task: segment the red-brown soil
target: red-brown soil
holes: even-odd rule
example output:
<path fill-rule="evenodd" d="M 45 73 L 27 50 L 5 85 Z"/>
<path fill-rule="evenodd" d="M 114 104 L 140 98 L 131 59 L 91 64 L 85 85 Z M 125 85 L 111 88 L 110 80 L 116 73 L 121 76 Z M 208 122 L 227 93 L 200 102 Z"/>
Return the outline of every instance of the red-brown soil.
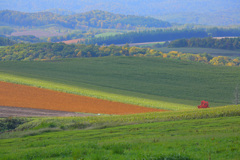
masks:
<path fill-rule="evenodd" d="M 79 42 L 86 40 L 84 39 L 73 39 L 75 40 L 62 41 L 63 43 L 68 44 L 75 44 Z"/>
<path fill-rule="evenodd" d="M 160 112 L 165 110 L 156 109 L 121 103 L 104 100 L 83 96 L 65 93 L 39 88 L 28 86 L 10 83 L 4 82 L 0 82 L 0 106 L 8 106 L 28 108 L 42 109 L 62 111 L 73 112 L 93 113 L 112 114 L 120 114 L 118 115 L 126 114 L 130 114 L 150 112 Z"/>

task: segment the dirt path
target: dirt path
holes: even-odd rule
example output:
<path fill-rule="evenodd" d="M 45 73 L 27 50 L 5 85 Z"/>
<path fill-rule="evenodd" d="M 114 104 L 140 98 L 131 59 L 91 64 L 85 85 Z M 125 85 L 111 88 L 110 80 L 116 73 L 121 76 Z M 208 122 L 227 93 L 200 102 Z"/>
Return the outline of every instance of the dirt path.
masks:
<path fill-rule="evenodd" d="M 0 82 L 0 106 L 10 106 L 28 108 L 42 109 L 62 111 L 71 112 L 93 113 L 112 114 L 130 114 L 150 112 L 160 112 L 165 110 L 142 107 L 135 105 L 126 104 L 104 100 L 88 97 L 65 93 L 44 89 L 28 86 L 10 83 L 4 82 Z"/>
<path fill-rule="evenodd" d="M 91 116 L 87 114 L 86 114 L 70 112 L 58 111 L 49 110 L 39 109 L 26 108 L 16 107 L 8 107 L 0 106 L 0 118 L 3 117 L 80 117 Z"/>

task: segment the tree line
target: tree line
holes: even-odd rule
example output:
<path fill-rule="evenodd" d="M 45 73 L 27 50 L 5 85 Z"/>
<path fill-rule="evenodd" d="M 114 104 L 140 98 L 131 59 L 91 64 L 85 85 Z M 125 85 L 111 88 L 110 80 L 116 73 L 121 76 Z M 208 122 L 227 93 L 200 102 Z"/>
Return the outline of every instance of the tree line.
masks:
<path fill-rule="evenodd" d="M 232 58 L 222 56 L 214 57 L 206 53 L 200 54 L 180 53 L 182 52 L 172 51 L 168 53 L 164 53 L 160 51 L 149 48 L 129 47 L 129 45 L 119 46 L 114 45 L 106 46 L 78 44 L 76 45 L 69 45 L 62 43 L 46 43 L 26 44 L 22 43 L 20 44 L 16 44 L 12 46 L 8 46 L 0 49 L 0 61 L 45 61 L 56 60 L 64 58 L 92 57 L 115 56 L 128 56 L 145 57 L 149 56 L 154 57 L 159 57 L 163 58 L 176 59 L 186 61 L 193 61 L 200 62 L 208 64 L 217 65 L 236 66 L 240 66 L 240 58 L 230 59 Z"/>
<path fill-rule="evenodd" d="M 83 38 L 87 38 L 94 37 L 94 33 L 92 33 L 89 29 L 88 33 L 87 31 L 81 31 L 83 32 L 78 31 L 71 33 L 70 33 L 66 35 L 61 36 L 57 36 L 49 37 L 49 40 L 47 41 L 52 42 L 58 42 L 77 39 Z M 95 34 L 98 33 L 97 31 Z M 100 30 L 99 33 L 101 33 Z"/>
<path fill-rule="evenodd" d="M 231 29 L 215 28 L 211 28 L 209 29 L 165 29 L 149 30 L 134 32 L 130 32 L 122 34 L 120 34 L 112 36 L 102 37 L 87 39 L 84 44 L 96 44 L 100 45 L 107 44 L 105 45 L 116 44 L 137 43 L 146 42 L 168 41 L 170 41 L 178 39 L 186 39 L 195 37 L 202 38 L 214 36 L 213 37 L 234 36 L 240 36 L 240 29 Z"/>
<path fill-rule="evenodd" d="M 7 10 L 2 10 L 4 11 L 0 11 L 0 22 L 6 23 L 12 25 L 22 26 L 26 27 L 39 26 L 54 24 L 60 25 L 67 28 L 78 29 L 89 29 L 89 27 L 95 28 L 99 28 L 108 29 L 106 28 L 115 29 L 134 29 L 137 27 L 170 27 L 171 25 L 170 23 L 149 17 L 136 16 L 128 15 L 115 14 L 108 12 L 96 10 L 84 13 L 64 16 L 48 12 L 27 13 Z"/>
<path fill-rule="evenodd" d="M 137 43 L 146 42 L 168 41 L 169 41 L 182 38 L 201 37 L 207 37 L 208 35 L 203 29 L 193 30 L 185 29 L 181 30 L 177 29 L 158 29 L 156 30 L 149 30 L 134 32 L 130 32 L 122 34 L 114 35 L 115 36 L 100 37 L 96 38 L 88 39 L 84 42 L 87 44 L 96 44 L 100 45 L 107 44 L 105 45 L 116 44 Z"/>
<path fill-rule="evenodd" d="M 8 46 L 16 44 L 16 42 L 7 38 L 1 37 L 0 38 L 0 46 Z"/>
<path fill-rule="evenodd" d="M 8 37 L 9 39 L 14 41 L 18 43 L 37 43 L 42 42 L 44 41 L 39 38 L 35 36 L 31 35 L 23 35 L 21 36 L 14 36 Z"/>
<path fill-rule="evenodd" d="M 171 41 L 169 45 L 167 46 L 170 47 L 174 48 L 181 47 L 195 47 L 208 48 L 225 49 L 233 50 L 240 49 L 240 37 L 236 38 L 224 38 L 218 39 L 210 37 L 206 38 L 196 38 L 186 39 L 182 39 Z"/>

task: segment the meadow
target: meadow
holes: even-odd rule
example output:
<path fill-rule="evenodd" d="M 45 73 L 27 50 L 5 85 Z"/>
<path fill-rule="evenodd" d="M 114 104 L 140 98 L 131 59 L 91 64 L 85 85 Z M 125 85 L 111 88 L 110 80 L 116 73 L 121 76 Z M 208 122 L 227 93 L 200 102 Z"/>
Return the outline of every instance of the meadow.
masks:
<path fill-rule="evenodd" d="M 113 36 L 114 36 L 118 34 L 123 34 L 119 32 L 117 32 L 109 31 L 111 32 L 107 32 L 95 35 L 96 38 L 102 37 Z"/>
<path fill-rule="evenodd" d="M 90 58 L 68 59 L 55 61 L 37 62 L 0 62 L 0 80 L 5 81 L 36 86 L 71 93 L 115 101 L 151 107 L 174 110 L 195 108 L 203 100 L 209 101 L 210 106 L 218 106 L 232 104 L 234 99 L 234 91 L 236 86 L 240 81 L 240 72 L 239 67 L 235 67 L 215 66 L 192 62 L 185 62 L 177 60 L 164 59 L 155 57 L 104 57 L 100 58 Z"/>
<path fill-rule="evenodd" d="M 128 160 L 163 160 L 167 159 L 171 160 L 212 159 L 231 159 L 236 160 L 240 155 L 239 133 L 240 129 L 239 125 L 240 105 L 232 106 L 220 107 L 202 110 L 180 111 L 161 113 L 153 113 L 119 116 L 106 116 L 70 118 L 33 118 L 18 127 L 15 132 L 7 132 L 0 134 L 0 149 L 1 159 L 5 160 L 28 159 L 68 159 L 105 160 L 105 159 Z"/>

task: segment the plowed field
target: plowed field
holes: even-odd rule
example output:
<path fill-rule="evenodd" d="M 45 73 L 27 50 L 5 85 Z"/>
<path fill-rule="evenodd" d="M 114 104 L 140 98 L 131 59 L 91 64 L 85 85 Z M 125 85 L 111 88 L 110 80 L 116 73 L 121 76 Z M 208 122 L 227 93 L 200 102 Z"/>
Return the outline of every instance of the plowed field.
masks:
<path fill-rule="evenodd" d="M 73 39 L 75 40 L 62 41 L 63 43 L 68 44 L 76 44 L 76 43 L 84 41 L 86 39 Z"/>
<path fill-rule="evenodd" d="M 62 111 L 73 112 L 93 113 L 112 114 L 130 114 L 150 112 L 160 112 L 165 110 L 149 108 L 134 105 L 126 104 L 104 100 L 88 97 L 71 94 L 64 93 L 45 89 L 28 86 L 10 83 L 4 82 L 0 82 L 0 106 L 7 106 L 18 107 L 29 108 L 42 109 Z"/>

